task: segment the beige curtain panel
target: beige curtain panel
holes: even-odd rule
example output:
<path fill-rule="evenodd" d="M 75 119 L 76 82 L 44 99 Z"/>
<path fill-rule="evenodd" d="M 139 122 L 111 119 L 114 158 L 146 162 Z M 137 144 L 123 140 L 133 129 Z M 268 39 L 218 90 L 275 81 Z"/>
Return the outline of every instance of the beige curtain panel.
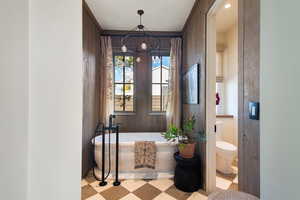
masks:
<path fill-rule="evenodd" d="M 101 83 L 100 92 L 100 122 L 104 123 L 108 123 L 110 114 L 113 114 L 114 110 L 113 97 L 113 55 L 112 50 L 111 37 L 108 37 L 104 36 L 106 37 L 101 37 L 100 42 L 101 52 L 100 63 L 101 61 L 100 70 L 100 85 Z"/>
<path fill-rule="evenodd" d="M 181 71 L 182 49 L 182 42 L 181 38 L 172 38 L 171 41 L 171 48 L 170 57 L 171 61 L 169 77 L 169 86 L 168 99 L 166 115 L 167 122 L 167 126 L 168 128 L 171 124 L 180 127 L 181 123 L 181 98 L 180 77 Z"/>

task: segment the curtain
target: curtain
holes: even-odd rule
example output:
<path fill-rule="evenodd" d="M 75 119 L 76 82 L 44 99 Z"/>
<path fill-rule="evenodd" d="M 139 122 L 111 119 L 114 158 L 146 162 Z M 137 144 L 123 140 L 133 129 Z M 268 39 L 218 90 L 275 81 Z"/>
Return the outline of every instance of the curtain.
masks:
<path fill-rule="evenodd" d="M 112 50 L 111 37 L 106 37 L 106 36 L 100 38 L 100 49 L 101 47 L 100 53 L 101 51 L 100 61 L 101 65 L 100 66 L 100 122 L 104 123 L 108 123 L 110 114 L 113 114 L 114 110 L 113 97 L 113 55 Z"/>
<path fill-rule="evenodd" d="M 182 40 L 179 38 L 172 38 L 171 41 L 171 47 L 170 58 L 171 60 L 169 78 L 169 83 L 168 100 L 166 114 L 167 124 L 168 128 L 171 124 L 180 127 L 181 123 L 181 88 L 180 84 L 181 70 L 182 48 Z"/>

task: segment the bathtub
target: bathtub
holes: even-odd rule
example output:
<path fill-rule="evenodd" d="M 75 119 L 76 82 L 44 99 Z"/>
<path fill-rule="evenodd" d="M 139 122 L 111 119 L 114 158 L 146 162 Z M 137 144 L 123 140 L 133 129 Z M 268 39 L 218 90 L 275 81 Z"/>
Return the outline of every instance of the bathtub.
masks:
<path fill-rule="evenodd" d="M 174 153 L 177 149 L 176 144 L 167 142 L 160 133 L 148 132 L 150 133 L 142 132 L 136 133 L 119 133 L 119 179 L 146 179 L 167 178 L 172 178 L 175 166 L 175 162 L 173 156 Z M 134 169 L 134 147 L 135 141 L 155 141 L 157 148 L 156 161 L 156 165 L 155 169 L 141 168 L 143 169 Z M 102 177 L 101 176 L 102 158 L 102 136 L 97 136 L 95 139 L 95 159 L 98 167 L 96 168 L 95 173 L 98 178 Z M 110 178 L 113 178 L 115 174 L 115 134 L 111 134 L 111 173 Z M 105 169 L 106 173 L 108 170 L 108 144 L 106 144 Z M 108 143 L 108 134 L 106 134 L 105 139 L 106 143 Z"/>

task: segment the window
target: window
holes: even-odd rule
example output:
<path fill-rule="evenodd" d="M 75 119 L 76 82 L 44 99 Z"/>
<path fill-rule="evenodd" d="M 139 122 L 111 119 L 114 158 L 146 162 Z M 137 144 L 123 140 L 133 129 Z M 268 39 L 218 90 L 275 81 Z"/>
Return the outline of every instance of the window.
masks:
<path fill-rule="evenodd" d="M 169 80 L 170 60 L 170 56 L 152 56 L 152 111 L 155 112 L 164 112 L 166 111 Z"/>
<path fill-rule="evenodd" d="M 133 62 L 134 64 L 134 60 L 133 56 L 125 56 L 118 55 L 114 56 L 114 110 L 117 112 L 133 112 L 134 110 L 134 67 Z"/>

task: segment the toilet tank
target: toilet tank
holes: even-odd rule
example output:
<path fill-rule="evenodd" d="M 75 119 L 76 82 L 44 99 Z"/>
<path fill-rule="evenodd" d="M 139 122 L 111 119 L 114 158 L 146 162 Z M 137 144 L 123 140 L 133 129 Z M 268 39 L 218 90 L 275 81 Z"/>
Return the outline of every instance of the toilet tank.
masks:
<path fill-rule="evenodd" d="M 224 124 L 222 121 L 216 121 L 216 141 L 222 141 L 222 136 Z"/>

